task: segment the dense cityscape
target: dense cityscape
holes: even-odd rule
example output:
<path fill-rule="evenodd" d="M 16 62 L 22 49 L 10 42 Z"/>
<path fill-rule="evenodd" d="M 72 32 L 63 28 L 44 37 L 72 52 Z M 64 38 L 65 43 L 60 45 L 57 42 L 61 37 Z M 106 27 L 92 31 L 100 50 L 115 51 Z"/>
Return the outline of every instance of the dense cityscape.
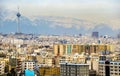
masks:
<path fill-rule="evenodd" d="M 57 0 L 53 0 L 53 2 L 46 0 L 45 1 L 39 0 L 31 1 L 33 0 L 28 1 L 21 0 L 20 2 L 16 0 L 6 1 L 2 0 L 0 4 L 0 76 L 120 76 L 120 29 L 119 24 L 120 16 L 118 15 L 119 1 L 115 0 L 110 0 L 110 2 L 106 0 L 96 1 L 98 0 L 85 0 L 85 2 L 82 0 L 78 1 L 66 0 L 62 2 Z M 13 9 L 17 7 L 17 9 Z"/>
<path fill-rule="evenodd" d="M 119 55 L 120 47 L 120 39 L 119 34 L 117 38 L 113 38 L 106 35 L 104 36 L 99 37 L 99 32 L 93 32 L 91 35 L 91 37 L 85 36 L 80 35 L 82 34 L 76 35 L 45 35 L 25 34 L 21 33 L 9 34 L 0 34 L 0 75 L 2 75 L 3 76 L 8 74 L 9 73 L 15 72 L 18 75 L 24 75 L 26 69 L 32 70 L 36 76 L 107 76 L 118 76 L 120 75 L 119 71 L 120 63 L 120 53 Z M 32 73 L 31 76 L 33 76 Z"/>

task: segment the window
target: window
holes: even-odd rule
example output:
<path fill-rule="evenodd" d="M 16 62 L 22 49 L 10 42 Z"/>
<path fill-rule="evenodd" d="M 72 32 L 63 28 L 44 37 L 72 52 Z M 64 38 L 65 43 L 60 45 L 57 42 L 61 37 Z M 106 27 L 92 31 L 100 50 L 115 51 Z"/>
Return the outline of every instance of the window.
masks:
<path fill-rule="evenodd" d="M 113 74 L 112 72 L 111 74 Z"/>
<path fill-rule="evenodd" d="M 117 68 L 117 66 L 114 67 Z"/>
<path fill-rule="evenodd" d="M 112 64 L 114 63 L 109 63 Z"/>
<path fill-rule="evenodd" d="M 117 75 L 117 73 L 114 74 Z"/>
<path fill-rule="evenodd" d="M 110 66 L 110 68 L 113 68 L 113 66 Z"/>

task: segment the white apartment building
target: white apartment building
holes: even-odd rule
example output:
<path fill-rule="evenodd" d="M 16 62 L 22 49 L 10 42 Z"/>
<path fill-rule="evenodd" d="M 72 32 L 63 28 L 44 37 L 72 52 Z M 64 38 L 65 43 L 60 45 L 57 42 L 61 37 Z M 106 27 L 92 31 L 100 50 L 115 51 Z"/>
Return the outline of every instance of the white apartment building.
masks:
<path fill-rule="evenodd" d="M 102 76 L 109 76 L 107 75 L 112 76 L 120 76 L 120 61 L 108 61 L 110 62 L 103 61 L 99 61 L 99 75 Z M 106 67 L 107 65 L 107 69 Z M 107 63 L 107 64 L 106 65 L 106 63 Z"/>
<path fill-rule="evenodd" d="M 0 60 L 0 75 L 4 74 L 5 66 L 5 61 Z"/>
<path fill-rule="evenodd" d="M 87 64 L 81 64 L 67 63 L 60 63 L 60 76 L 89 76 L 89 65 Z"/>
<path fill-rule="evenodd" d="M 22 71 L 24 71 L 26 69 L 34 70 L 35 62 L 33 61 L 23 61 L 22 64 Z"/>

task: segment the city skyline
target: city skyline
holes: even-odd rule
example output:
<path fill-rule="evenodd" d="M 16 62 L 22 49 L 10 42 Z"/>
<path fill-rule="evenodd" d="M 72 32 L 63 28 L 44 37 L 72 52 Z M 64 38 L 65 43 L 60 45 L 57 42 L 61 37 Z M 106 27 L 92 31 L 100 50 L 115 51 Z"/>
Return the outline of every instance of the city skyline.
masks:
<path fill-rule="evenodd" d="M 1 16 L 0 21 L 1 19 L 1 30 L 0 32 L 15 32 L 16 30 L 16 17 L 17 9 L 18 5 L 20 8 L 20 12 L 22 16 L 21 20 L 21 27 L 23 30 L 23 32 L 27 32 L 22 26 L 23 26 L 26 28 L 30 27 L 29 32 L 28 30 L 29 34 L 30 32 L 47 33 L 57 31 L 59 35 L 60 31 L 65 31 L 65 32 L 62 32 L 62 34 L 66 32 L 66 33 L 74 34 L 83 33 L 88 33 L 93 31 L 97 31 L 100 32 L 101 28 L 103 29 L 101 30 L 107 32 L 106 34 L 112 33 L 111 34 L 113 35 L 118 33 L 120 28 L 119 23 L 120 25 L 120 19 L 119 15 L 120 11 L 118 10 L 120 7 L 119 5 L 120 1 L 118 0 L 100 0 L 102 1 L 94 0 L 90 0 L 92 1 L 86 0 L 73 0 L 75 1 L 70 0 L 66 0 L 62 1 L 58 0 L 53 0 L 51 1 L 47 0 L 41 1 L 43 0 L 34 0 L 36 1 L 28 0 L 24 1 L 24 0 L 19 1 L 13 0 L 10 1 L 6 0 L 7 1 L 1 0 L 0 6 L 1 6 L 0 10 L 2 10 L 0 16 Z M 12 27 L 15 29 L 7 29 L 6 31 L 6 27 L 9 27 L 9 25 L 13 25 Z M 42 28 L 46 31 L 36 31 L 36 27 L 37 28 L 40 28 L 38 30 L 42 30 L 41 27 Z M 105 28 L 109 30 L 105 31 L 106 30 L 102 28 Z M 96 30 L 97 27 L 100 30 Z M 54 29 L 58 29 L 59 30 L 54 30 Z M 34 29 L 30 29 L 33 28 L 34 26 Z M 29 25 L 31 26 L 26 26 Z M 53 30 L 55 31 L 50 31 Z M 64 30 L 68 30 L 66 31 Z M 37 21 L 39 22 L 36 22 Z M 41 23 L 42 22 L 44 23 Z M 30 24 L 27 24 L 28 23 Z"/>
<path fill-rule="evenodd" d="M 120 76 L 120 14 L 120 0 L 0 0 L 0 76 Z"/>

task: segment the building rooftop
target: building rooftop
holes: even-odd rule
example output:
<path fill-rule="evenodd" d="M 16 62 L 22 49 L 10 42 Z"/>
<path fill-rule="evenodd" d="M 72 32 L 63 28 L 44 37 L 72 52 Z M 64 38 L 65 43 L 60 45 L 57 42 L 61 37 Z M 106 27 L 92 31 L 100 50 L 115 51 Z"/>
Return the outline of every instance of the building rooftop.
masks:
<path fill-rule="evenodd" d="M 89 64 L 84 64 L 72 63 L 59 63 L 61 64 L 72 65 L 88 65 L 89 67 Z"/>

